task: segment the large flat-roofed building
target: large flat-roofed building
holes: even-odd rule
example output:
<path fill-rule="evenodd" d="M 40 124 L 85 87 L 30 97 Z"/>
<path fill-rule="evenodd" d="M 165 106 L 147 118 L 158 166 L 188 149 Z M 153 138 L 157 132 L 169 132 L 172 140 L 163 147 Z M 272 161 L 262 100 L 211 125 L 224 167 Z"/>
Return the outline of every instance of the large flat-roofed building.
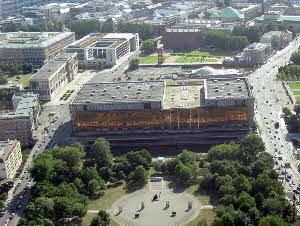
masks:
<path fill-rule="evenodd" d="M 51 101 L 61 90 L 67 83 L 73 80 L 76 75 L 78 71 L 78 62 L 77 53 L 65 53 L 62 55 L 60 55 L 51 60 L 45 65 L 35 74 L 29 79 L 29 87 L 32 92 L 40 94 L 39 95 L 40 100 L 47 101 Z"/>
<path fill-rule="evenodd" d="M 15 176 L 17 171 L 21 165 L 22 164 L 22 160 L 21 147 L 20 142 L 17 140 L 7 140 L 5 141 L 0 141 L 0 178 L 3 179 L 13 179 Z"/>
<path fill-rule="evenodd" d="M 98 33 L 93 33 L 73 43 L 66 48 L 66 52 L 77 52 L 80 65 L 91 67 L 96 66 L 99 64 L 109 66 L 113 66 L 118 64 L 129 57 L 132 52 L 139 50 L 139 37 L 137 33 L 110 33 L 106 34 Z"/>
<path fill-rule="evenodd" d="M 6 33 L 0 33 L 0 63 L 13 64 L 30 63 L 36 66 L 40 67 L 51 59 L 55 57 L 55 56 L 64 52 L 64 48 L 70 44 L 75 41 L 75 34 L 72 32 L 10 32 Z"/>
<path fill-rule="evenodd" d="M 129 82 L 105 83 L 92 83 L 84 85 L 70 105 L 70 109 L 74 136 L 80 136 L 119 135 L 119 139 L 126 139 L 133 142 L 138 137 L 146 142 L 149 139 L 155 140 L 159 143 L 163 142 L 167 143 L 172 140 L 176 143 L 191 141 L 198 143 L 218 140 L 218 137 L 230 137 L 233 139 L 237 139 L 248 132 L 253 119 L 253 99 L 249 95 L 247 85 L 244 79 L 216 79 L 212 80 L 195 80 L 185 81 L 181 80 L 165 82 L 161 81 Z M 231 133 L 223 132 L 230 129 Z M 217 93 L 215 86 L 219 86 Z M 180 140 L 175 138 L 180 135 Z M 204 130 L 208 133 L 203 134 Z"/>
<path fill-rule="evenodd" d="M 14 110 L 10 111 L 6 111 L 0 112 L 0 125 L 1 131 L 0 136 L 0 140 L 14 139 L 18 139 L 23 145 L 31 145 L 33 142 L 33 130 L 35 129 L 37 122 L 40 110 L 38 94 L 28 93 L 18 93 L 13 96 L 12 100 L 13 108 Z"/>

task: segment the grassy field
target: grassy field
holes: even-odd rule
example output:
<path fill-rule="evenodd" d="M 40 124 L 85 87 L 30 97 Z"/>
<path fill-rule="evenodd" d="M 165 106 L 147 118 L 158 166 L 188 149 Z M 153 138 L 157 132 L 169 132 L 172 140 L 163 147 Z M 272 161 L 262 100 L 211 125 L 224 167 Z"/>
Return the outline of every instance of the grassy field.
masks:
<path fill-rule="evenodd" d="M 213 201 L 212 198 L 214 197 L 209 194 L 205 192 L 200 193 L 198 190 L 198 185 L 193 185 L 186 189 L 186 192 L 193 195 L 198 198 L 199 202 L 200 200 L 201 205 L 212 205 Z M 202 209 L 200 213 L 193 221 L 186 225 L 188 226 L 192 226 L 196 225 L 200 222 L 206 221 L 208 224 L 209 225 L 213 222 L 216 215 L 214 211 L 211 209 Z"/>
<path fill-rule="evenodd" d="M 29 81 L 28 81 L 31 77 L 34 74 L 27 74 L 25 75 L 20 75 L 9 77 L 8 76 L 8 81 L 16 82 L 17 83 L 22 84 L 22 85 L 24 88 L 29 86 Z M 20 79 L 17 78 L 20 77 Z"/>
<path fill-rule="evenodd" d="M 300 89 L 300 83 L 288 83 L 289 87 L 292 89 Z"/>
<path fill-rule="evenodd" d="M 298 91 L 293 91 L 293 94 L 296 95 L 300 95 L 300 91 L 296 90 Z"/>
<path fill-rule="evenodd" d="M 126 191 L 124 188 L 124 185 L 120 185 L 120 186 L 110 188 L 106 191 L 105 192 L 104 196 L 103 196 L 96 200 L 92 200 L 87 206 L 87 209 L 90 210 L 98 210 L 103 209 L 105 210 L 110 209 L 113 203 L 122 196 L 125 195 Z M 97 214 L 92 213 L 88 213 L 83 219 L 83 222 L 80 224 L 83 226 L 89 225 L 92 218 Z M 113 222 L 110 224 L 114 226 L 119 225 L 114 222 Z"/>
<path fill-rule="evenodd" d="M 217 59 L 205 58 L 202 60 L 201 58 L 193 57 L 179 57 L 177 58 L 176 58 L 175 62 L 178 63 L 190 63 L 205 62 L 215 62 L 219 61 Z"/>
<path fill-rule="evenodd" d="M 198 225 L 199 222 L 205 222 L 206 220 L 207 224 L 205 225 L 211 225 L 213 223 L 214 219 L 216 216 L 215 212 L 213 210 L 209 209 L 202 209 L 199 215 L 192 221 L 185 226 L 193 226 Z"/>
<path fill-rule="evenodd" d="M 297 104 L 300 104 L 300 96 L 295 96 L 295 97 Z"/>
<path fill-rule="evenodd" d="M 139 57 L 139 64 L 154 64 L 158 63 L 158 57 L 156 56 L 146 56 L 144 57 Z M 164 56 L 164 60 L 168 57 Z"/>

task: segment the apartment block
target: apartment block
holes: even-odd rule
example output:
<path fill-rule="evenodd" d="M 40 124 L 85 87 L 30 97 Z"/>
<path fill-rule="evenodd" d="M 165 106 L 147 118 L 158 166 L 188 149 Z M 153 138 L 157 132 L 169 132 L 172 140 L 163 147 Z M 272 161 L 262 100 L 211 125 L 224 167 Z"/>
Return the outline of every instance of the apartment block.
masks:
<path fill-rule="evenodd" d="M 66 84 L 74 79 L 78 71 L 78 62 L 77 53 L 65 53 L 62 55 L 60 55 L 51 60 L 45 65 L 35 74 L 30 78 L 29 83 L 29 87 L 32 92 L 39 94 L 39 99 L 43 101 L 51 101 L 61 90 Z"/>
<path fill-rule="evenodd" d="M 286 31 L 271 31 L 265 34 L 260 38 L 260 42 L 262 43 L 266 43 L 271 45 L 272 49 L 276 50 L 284 48 L 293 38 L 292 36 L 292 32 Z"/>
<path fill-rule="evenodd" d="M 113 66 L 118 64 L 130 56 L 131 53 L 139 50 L 139 38 L 138 33 L 110 33 L 106 34 L 98 33 L 93 33 L 73 43 L 66 48 L 66 52 L 77 52 L 78 56 L 79 64 L 84 66 L 91 67 L 95 66 L 99 64 L 106 66 Z"/>
<path fill-rule="evenodd" d="M 245 61 L 251 63 L 255 64 L 259 64 L 264 62 L 268 56 L 270 56 L 272 52 L 271 45 L 272 44 L 266 43 L 253 43 L 247 47 L 243 50 L 243 57 Z"/>
<path fill-rule="evenodd" d="M 0 63 L 14 64 L 21 63 L 30 63 L 35 66 L 40 67 L 56 56 L 64 52 L 64 48 L 70 44 L 75 41 L 75 34 L 72 32 L 9 32 L 7 33 L 0 33 Z"/>
<path fill-rule="evenodd" d="M 19 141 L 17 140 L 9 140 L 9 139 L 5 141 L 0 141 L 0 178 L 3 179 L 13 179 L 15 176 L 18 169 L 22 163 L 21 145 Z"/>
<path fill-rule="evenodd" d="M 33 144 L 33 131 L 36 127 L 40 110 L 40 106 L 39 101 L 38 94 L 28 93 L 18 93 L 13 96 L 12 100 L 13 110 L 0 112 L 0 125 L 1 131 L 0 136 L 0 140 L 15 139 L 19 140 L 22 145 L 29 145 Z"/>

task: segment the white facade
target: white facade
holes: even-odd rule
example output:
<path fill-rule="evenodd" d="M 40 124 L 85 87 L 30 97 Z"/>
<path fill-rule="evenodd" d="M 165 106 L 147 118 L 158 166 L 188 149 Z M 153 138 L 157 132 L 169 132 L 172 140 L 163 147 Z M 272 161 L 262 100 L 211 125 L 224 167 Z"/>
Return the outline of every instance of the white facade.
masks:
<path fill-rule="evenodd" d="M 6 141 L 0 141 L 0 178 L 5 179 L 13 179 L 18 169 L 22 163 L 22 159 L 21 148 L 20 142 L 16 140 L 8 140 Z"/>
<path fill-rule="evenodd" d="M 94 66 L 99 64 L 103 66 L 113 66 L 118 64 L 128 57 L 129 57 L 132 52 L 139 50 L 139 38 L 138 33 L 134 34 L 130 33 L 113 33 L 105 34 L 97 33 L 93 33 L 73 43 L 66 48 L 66 53 L 74 52 L 78 52 L 78 60 L 81 65 L 88 66 Z"/>

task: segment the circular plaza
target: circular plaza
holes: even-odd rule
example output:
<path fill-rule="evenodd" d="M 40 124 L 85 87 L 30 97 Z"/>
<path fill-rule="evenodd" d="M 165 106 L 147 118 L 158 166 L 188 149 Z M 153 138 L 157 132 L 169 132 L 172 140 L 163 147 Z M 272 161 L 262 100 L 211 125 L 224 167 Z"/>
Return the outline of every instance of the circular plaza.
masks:
<path fill-rule="evenodd" d="M 117 200 L 113 205 L 111 209 L 111 215 L 114 221 L 115 221 L 121 225 L 127 225 L 160 226 L 184 225 L 196 218 L 202 208 L 197 198 L 184 192 L 183 190 L 169 189 L 167 181 L 162 180 L 157 182 L 150 181 L 146 188 L 129 194 Z"/>

